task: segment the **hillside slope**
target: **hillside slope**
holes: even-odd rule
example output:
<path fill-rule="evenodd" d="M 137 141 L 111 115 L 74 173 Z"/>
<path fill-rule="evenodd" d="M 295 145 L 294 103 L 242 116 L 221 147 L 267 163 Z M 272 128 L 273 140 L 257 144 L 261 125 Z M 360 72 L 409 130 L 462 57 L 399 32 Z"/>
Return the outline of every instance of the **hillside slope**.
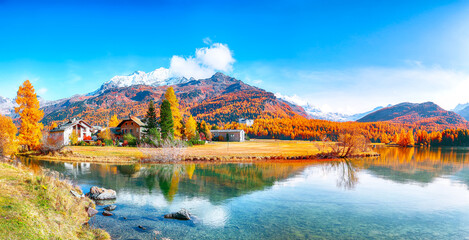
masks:
<path fill-rule="evenodd" d="M 432 126 L 436 127 L 441 126 L 446 126 L 452 128 L 462 127 L 466 128 L 468 124 L 466 120 L 454 112 L 444 110 L 433 102 L 417 103 L 411 103 L 405 102 L 379 110 L 365 116 L 357 121 L 360 122 L 367 122 L 388 121 L 396 123 L 413 124 L 418 124 L 424 126 Z"/>
<path fill-rule="evenodd" d="M 211 77 L 206 79 L 185 81 L 172 86 L 180 102 L 180 108 L 183 112 L 190 113 L 199 119 L 212 123 L 237 121 L 238 118 L 256 118 L 261 115 L 278 116 L 293 116 L 298 115 L 307 116 L 302 107 L 289 105 L 284 101 L 275 97 L 273 93 L 248 85 L 241 81 L 221 73 L 217 73 Z M 149 101 L 153 100 L 159 106 L 166 90 L 170 86 L 161 84 L 160 86 L 148 85 L 133 85 L 124 87 L 104 88 L 92 94 L 75 96 L 70 98 L 57 101 L 43 108 L 45 115 L 43 123 L 47 125 L 54 121 L 61 121 L 75 117 L 82 118 L 94 125 L 106 126 L 110 116 L 116 113 L 120 119 L 130 114 L 141 117 L 145 115 Z"/>

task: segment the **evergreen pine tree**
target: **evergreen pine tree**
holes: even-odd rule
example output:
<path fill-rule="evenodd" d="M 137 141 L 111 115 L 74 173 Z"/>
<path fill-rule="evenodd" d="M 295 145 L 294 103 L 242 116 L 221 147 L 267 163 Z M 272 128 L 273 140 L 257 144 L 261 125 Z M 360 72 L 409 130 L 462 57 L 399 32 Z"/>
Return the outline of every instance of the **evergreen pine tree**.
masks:
<path fill-rule="evenodd" d="M 149 104 L 148 110 L 146 115 L 145 122 L 146 123 L 145 130 L 146 133 L 149 133 L 151 129 L 156 129 L 158 125 L 154 104 L 153 100 L 151 100 Z"/>
<path fill-rule="evenodd" d="M 167 100 L 163 100 L 162 105 L 161 103 L 160 118 L 160 123 L 161 133 L 162 139 L 167 139 L 168 137 L 170 138 L 174 136 L 173 119 L 172 115 L 170 102 Z"/>

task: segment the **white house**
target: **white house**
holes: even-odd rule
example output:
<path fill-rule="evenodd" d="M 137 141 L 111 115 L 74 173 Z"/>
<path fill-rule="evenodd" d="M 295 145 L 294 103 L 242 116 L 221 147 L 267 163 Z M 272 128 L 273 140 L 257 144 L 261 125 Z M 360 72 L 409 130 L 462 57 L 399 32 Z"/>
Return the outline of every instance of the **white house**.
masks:
<path fill-rule="evenodd" d="M 56 128 L 50 130 L 50 136 L 61 141 L 65 145 L 70 145 L 70 137 L 74 131 L 78 137 L 78 141 L 82 141 L 86 137 L 91 135 L 92 128 L 89 124 L 82 120 L 74 118 L 68 122 L 61 124 Z"/>

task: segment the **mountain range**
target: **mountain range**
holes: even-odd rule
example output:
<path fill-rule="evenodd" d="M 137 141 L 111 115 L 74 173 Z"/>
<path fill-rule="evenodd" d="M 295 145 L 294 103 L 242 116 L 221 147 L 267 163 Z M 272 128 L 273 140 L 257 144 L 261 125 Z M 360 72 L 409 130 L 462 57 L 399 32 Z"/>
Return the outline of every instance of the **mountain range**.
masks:
<path fill-rule="evenodd" d="M 403 103 L 392 106 L 377 107 L 370 111 L 357 114 L 348 114 L 324 112 L 310 104 L 298 105 L 270 92 L 247 84 L 242 81 L 220 73 L 215 73 L 211 78 L 201 79 L 175 77 L 166 68 L 160 68 L 148 73 L 138 71 L 126 76 L 116 76 L 104 83 L 96 91 L 82 95 L 75 95 L 68 98 L 51 101 L 45 101 L 39 97 L 41 106 L 45 113 L 43 121 L 46 125 L 54 121 L 61 121 L 74 117 L 84 118 L 94 125 L 106 125 L 111 115 L 116 114 L 121 118 L 129 114 L 144 117 L 148 102 L 153 99 L 157 104 L 161 101 L 168 86 L 173 86 L 177 96 L 180 100 L 181 108 L 195 116 L 210 123 L 215 123 L 237 121 L 238 118 L 255 118 L 265 116 L 283 117 L 300 116 L 308 118 L 336 121 L 351 121 L 366 122 L 385 121 L 408 124 L 413 123 L 427 125 L 446 125 L 454 127 L 463 127 L 468 124 L 463 117 L 469 118 L 469 104 L 460 104 L 453 111 L 447 111 L 432 102 L 420 103 Z M 8 98 L 0 97 L 0 114 L 17 117 L 14 113 L 14 100 Z"/>
<path fill-rule="evenodd" d="M 397 123 L 412 124 L 416 124 L 421 126 L 434 127 L 438 127 L 438 125 L 450 126 L 456 128 L 460 127 L 465 128 L 467 127 L 468 123 L 463 117 L 452 111 L 447 111 L 432 102 L 414 103 L 405 102 L 384 108 L 369 114 L 357 120 L 359 122 L 370 122 L 385 121 Z"/>
<path fill-rule="evenodd" d="M 240 118 L 256 118 L 260 116 L 273 116 L 286 117 L 298 115 L 308 117 L 303 108 L 289 103 L 281 99 L 276 98 L 274 94 L 258 88 L 248 85 L 241 81 L 218 72 L 211 77 L 206 79 L 170 78 L 166 79 L 151 77 L 155 74 L 145 74 L 141 72 L 137 72 L 128 76 L 122 77 L 115 77 L 101 86 L 97 91 L 84 95 L 79 95 L 69 98 L 47 103 L 42 109 L 46 112 L 42 123 L 47 124 L 51 122 L 75 117 L 84 119 L 95 125 L 106 125 L 111 115 L 117 114 L 120 119 L 129 114 L 142 117 L 145 115 L 149 100 L 154 100 L 158 106 L 161 101 L 169 85 L 173 87 L 180 102 L 180 107 L 185 112 L 189 112 L 193 115 L 210 123 L 228 122 L 236 121 Z"/>

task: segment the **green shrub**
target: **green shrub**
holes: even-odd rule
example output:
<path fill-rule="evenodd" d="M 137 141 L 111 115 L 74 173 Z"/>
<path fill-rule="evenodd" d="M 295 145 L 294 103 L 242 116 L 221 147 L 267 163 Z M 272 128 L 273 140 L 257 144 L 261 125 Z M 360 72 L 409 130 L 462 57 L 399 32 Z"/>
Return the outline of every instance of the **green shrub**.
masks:
<path fill-rule="evenodd" d="M 187 142 L 189 146 L 198 145 L 204 145 L 205 143 L 205 141 L 204 140 L 200 140 L 195 138 L 193 138 L 188 141 Z"/>
<path fill-rule="evenodd" d="M 106 146 L 112 146 L 113 145 L 113 141 L 110 139 L 105 139 L 104 142 Z"/>
<path fill-rule="evenodd" d="M 127 141 L 129 146 L 136 146 L 137 142 L 137 138 L 131 134 L 129 133 L 128 133 L 124 135 L 123 138 L 126 142 Z"/>

